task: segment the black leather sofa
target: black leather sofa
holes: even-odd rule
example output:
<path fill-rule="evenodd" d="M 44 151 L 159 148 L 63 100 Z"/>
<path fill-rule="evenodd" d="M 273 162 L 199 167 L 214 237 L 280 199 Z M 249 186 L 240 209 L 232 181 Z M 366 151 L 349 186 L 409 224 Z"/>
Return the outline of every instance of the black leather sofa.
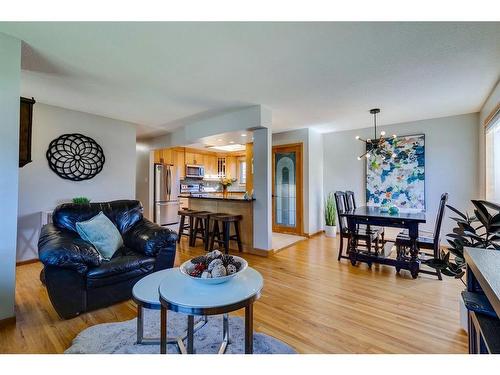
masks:
<path fill-rule="evenodd" d="M 104 307 L 130 298 L 133 285 L 144 276 L 155 271 L 173 267 L 176 250 L 176 233 L 153 223 L 143 217 L 141 202 L 132 200 L 121 200 L 104 203 L 94 203 L 79 205 L 70 203 L 60 205 L 53 211 L 52 224 L 45 225 L 42 229 L 38 244 L 39 258 L 44 265 L 43 278 L 51 301 L 58 314 L 66 320 L 84 312 Z M 88 220 L 99 213 L 101 210 L 116 226 L 122 235 L 125 246 L 116 252 L 110 261 L 103 261 L 92 244 L 81 239 L 76 231 L 75 222 Z"/>

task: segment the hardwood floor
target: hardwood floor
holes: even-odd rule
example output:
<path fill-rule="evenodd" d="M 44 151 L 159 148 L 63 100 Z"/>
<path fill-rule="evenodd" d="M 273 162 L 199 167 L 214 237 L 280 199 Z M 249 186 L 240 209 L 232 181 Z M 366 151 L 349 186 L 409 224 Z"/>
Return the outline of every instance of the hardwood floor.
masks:
<path fill-rule="evenodd" d="M 414 281 L 406 271 L 397 276 L 393 268 L 374 265 L 370 270 L 366 265 L 352 266 L 347 261 L 337 262 L 338 240 L 319 235 L 296 244 L 268 258 L 244 254 L 250 265 L 262 273 L 265 283 L 262 298 L 256 302 L 254 312 L 254 329 L 285 341 L 301 353 L 467 353 L 466 335 L 459 327 L 458 301 L 463 285 L 457 280 L 447 278 L 439 282 L 435 277 L 422 275 Z M 72 339 L 82 330 L 95 324 L 127 320 L 136 317 L 135 304 L 130 301 L 89 313 L 67 321 L 61 320 L 52 308 L 45 289 L 39 280 L 40 263 L 17 266 L 17 323 L 0 328 L 0 353 L 60 353 L 70 346 Z M 189 248 L 184 240 L 178 248 L 177 264 L 203 252 L 202 248 Z"/>

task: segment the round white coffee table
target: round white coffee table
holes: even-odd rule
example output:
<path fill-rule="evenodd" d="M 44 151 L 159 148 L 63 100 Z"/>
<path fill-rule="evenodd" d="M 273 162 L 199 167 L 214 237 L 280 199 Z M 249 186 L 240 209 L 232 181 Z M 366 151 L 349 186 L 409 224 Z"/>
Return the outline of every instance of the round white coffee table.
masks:
<path fill-rule="evenodd" d="M 223 333 L 223 343 L 218 353 L 223 353 L 227 346 L 229 337 L 227 313 L 245 308 L 245 353 L 250 355 L 253 351 L 253 304 L 260 296 L 263 285 L 263 279 L 260 273 L 249 267 L 227 282 L 214 285 L 208 285 L 183 275 L 178 268 L 166 270 L 164 279 L 160 282 L 159 293 L 161 308 L 161 337 L 160 352 L 165 355 L 167 351 L 167 310 L 188 314 L 187 353 L 194 353 L 194 315 L 203 316 L 224 314 Z"/>
<path fill-rule="evenodd" d="M 162 270 L 150 274 L 138 281 L 134 286 L 132 290 L 132 299 L 137 305 L 137 344 L 150 345 L 160 344 L 160 338 L 148 338 L 144 337 L 144 309 L 159 310 L 162 308 L 159 299 L 159 286 L 161 282 L 166 276 L 170 270 Z M 180 352 L 183 346 L 179 345 L 187 336 L 187 331 L 180 337 L 167 339 L 168 343 L 177 343 Z M 194 328 L 195 331 L 201 328 L 207 322 L 207 318 L 206 318 L 199 321 Z"/>

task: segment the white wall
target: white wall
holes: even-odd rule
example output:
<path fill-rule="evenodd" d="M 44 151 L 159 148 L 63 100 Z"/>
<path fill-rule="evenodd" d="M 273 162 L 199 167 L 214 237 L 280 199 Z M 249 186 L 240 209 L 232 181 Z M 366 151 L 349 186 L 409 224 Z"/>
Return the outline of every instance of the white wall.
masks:
<path fill-rule="evenodd" d="M 303 143 L 303 231 L 307 234 L 314 234 L 323 229 L 323 214 L 322 210 L 323 204 L 323 148 L 322 135 L 314 130 L 305 128 L 296 130 L 272 134 L 272 140 L 273 146 L 299 143 Z"/>
<path fill-rule="evenodd" d="M 479 117 L 479 122 L 478 126 L 479 130 L 479 183 L 480 198 L 485 199 L 486 193 L 486 169 L 485 158 L 486 154 L 485 145 L 485 131 L 484 122 L 500 101 L 500 81 L 498 81 L 495 88 L 494 88 L 485 102 L 480 112 Z"/>
<path fill-rule="evenodd" d="M 399 136 L 425 133 L 425 174 L 425 190 L 427 213 L 427 222 L 422 228 L 428 230 L 433 230 L 434 223 L 440 196 L 444 191 L 449 193 L 449 204 L 461 210 L 471 207 L 470 200 L 479 197 L 478 150 L 478 125 L 479 117 L 478 113 L 426 120 L 379 127 L 389 134 L 395 133 Z M 324 194 L 338 190 L 354 190 L 358 205 L 365 204 L 365 161 L 357 161 L 357 157 L 363 153 L 364 144 L 354 138 L 357 134 L 366 139 L 373 136 L 373 128 L 324 134 Z M 442 231 L 442 238 L 452 230 L 452 221 L 448 218 L 450 211 L 445 214 Z"/>
<path fill-rule="evenodd" d="M 15 288 L 15 271 L 16 225 L 18 193 L 19 127 L 21 50 L 21 41 L 0 33 L 0 161 L 0 193 L 1 201 L 0 230 L 0 320 L 14 316 Z"/>
<path fill-rule="evenodd" d="M 41 222 L 41 211 L 52 209 L 61 203 L 70 201 L 74 196 L 85 196 L 95 202 L 119 199 L 135 199 L 136 175 L 136 126 L 130 123 L 47 105 L 40 103 L 34 104 L 33 123 L 32 154 L 33 161 L 19 170 L 19 205 L 17 261 L 37 258 L 37 244 Z M 81 133 L 94 139 L 103 149 L 106 159 L 103 170 L 93 179 L 77 182 L 62 179 L 49 168 L 45 154 L 50 141 L 65 133 Z"/>
<path fill-rule="evenodd" d="M 309 129 L 309 144 L 308 148 L 309 152 L 309 186 L 308 190 L 309 194 L 309 234 L 314 234 L 324 229 L 324 216 L 323 212 L 324 192 L 323 180 L 324 176 L 324 170 L 323 139 L 323 135 L 313 130 Z"/>
<path fill-rule="evenodd" d="M 254 248 L 262 250 L 272 250 L 272 244 L 271 240 L 272 232 L 272 207 L 271 196 L 272 192 L 271 185 L 271 135 L 270 130 L 266 128 L 254 130 L 253 137 L 254 137 L 253 152 L 253 187 L 255 198 L 253 205 L 253 236 Z"/>
<path fill-rule="evenodd" d="M 150 220 L 154 219 L 153 218 L 150 202 L 149 182 L 150 176 L 150 170 L 152 170 L 152 163 L 150 160 L 151 152 L 148 146 L 142 142 L 138 142 L 136 146 L 136 199 L 142 202 L 144 209 L 144 216 Z"/>

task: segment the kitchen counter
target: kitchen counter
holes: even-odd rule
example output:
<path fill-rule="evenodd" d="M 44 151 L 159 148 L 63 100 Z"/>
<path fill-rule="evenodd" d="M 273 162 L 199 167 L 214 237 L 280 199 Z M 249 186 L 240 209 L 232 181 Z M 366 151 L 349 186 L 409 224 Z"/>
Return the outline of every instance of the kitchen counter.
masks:
<path fill-rule="evenodd" d="M 204 194 L 184 195 L 179 195 L 180 198 L 198 199 L 217 200 L 232 201 L 236 201 L 251 202 L 255 200 L 254 198 L 250 199 L 245 199 L 244 200 L 243 195 L 229 194 L 226 198 L 225 196 L 224 198 L 222 194 L 208 194 L 202 193 Z"/>
<path fill-rule="evenodd" d="M 240 235 L 244 252 L 253 252 L 253 203 L 254 199 L 250 200 L 244 200 L 242 194 L 229 194 L 229 198 L 224 198 L 221 193 L 217 194 L 209 194 L 205 196 L 192 196 L 184 195 L 184 198 L 187 198 L 189 203 L 188 208 L 199 211 L 208 211 L 214 213 L 222 213 L 234 215 L 241 215 L 242 219 L 240 222 Z M 237 251 L 237 246 L 235 241 L 230 241 L 230 249 Z M 234 229 L 232 224 L 230 228 L 232 234 L 234 234 Z"/>

